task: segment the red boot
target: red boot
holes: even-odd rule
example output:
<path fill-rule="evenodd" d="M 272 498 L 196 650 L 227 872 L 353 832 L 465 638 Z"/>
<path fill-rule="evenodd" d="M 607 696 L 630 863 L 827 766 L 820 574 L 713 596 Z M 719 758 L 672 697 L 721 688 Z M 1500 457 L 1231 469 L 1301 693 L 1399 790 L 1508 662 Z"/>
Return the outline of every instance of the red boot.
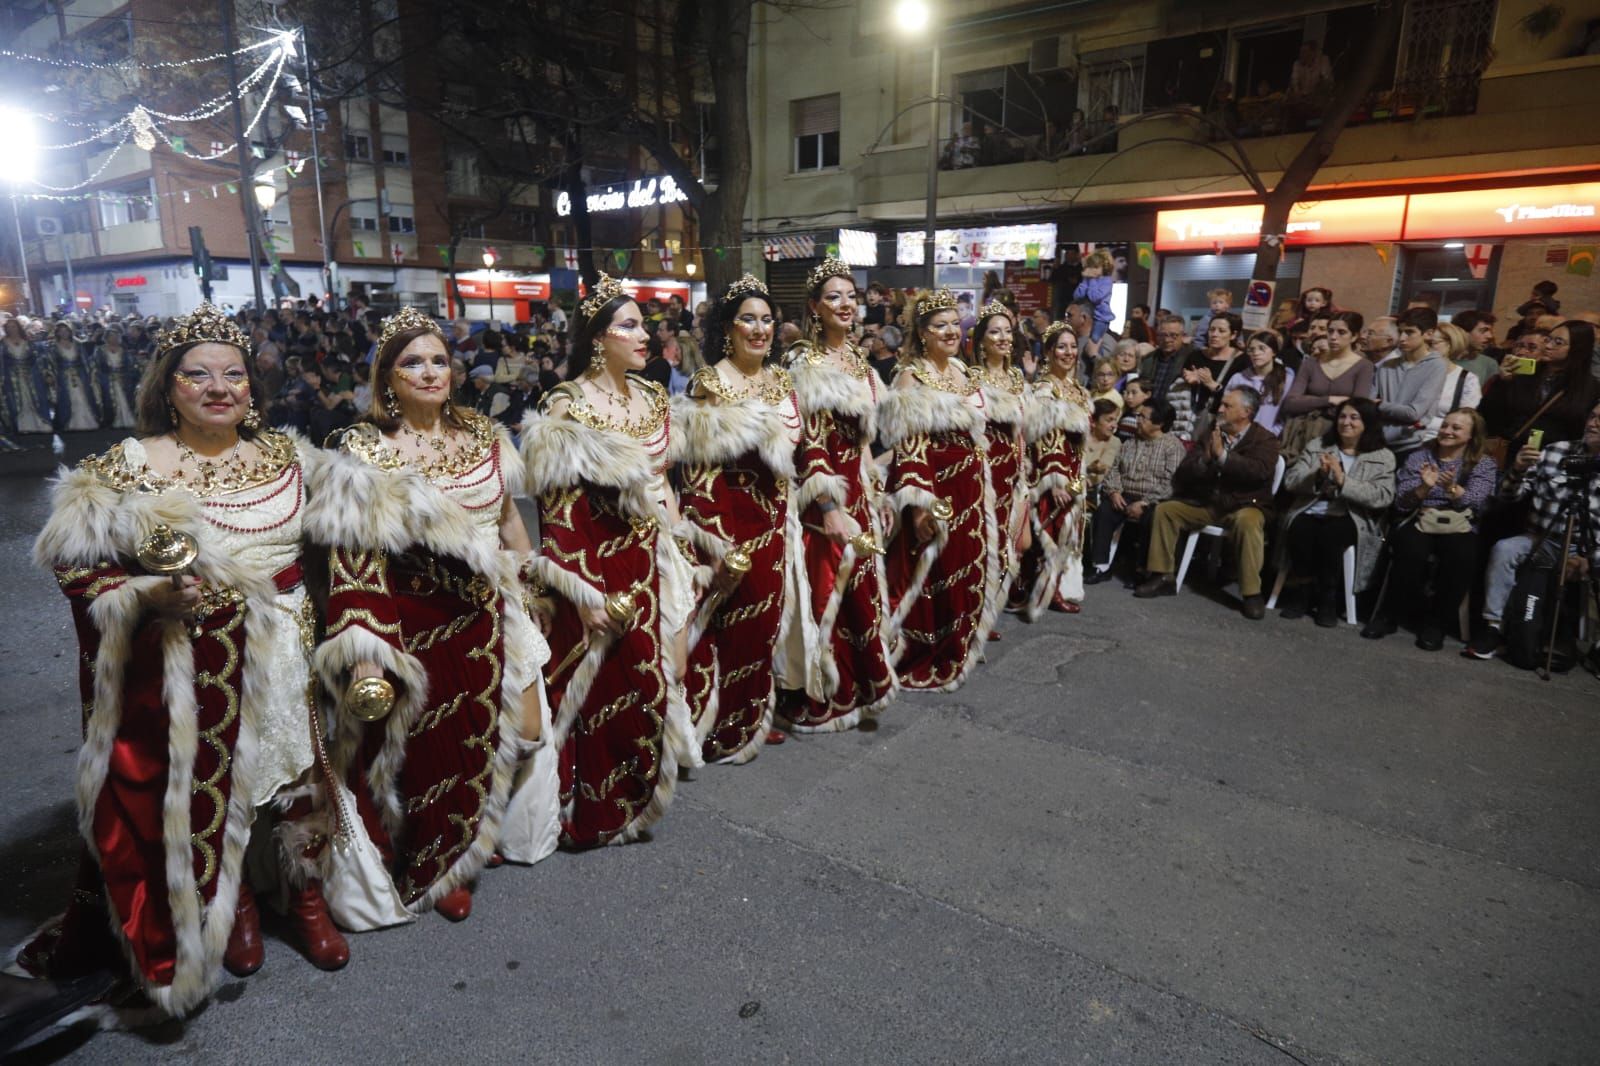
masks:
<path fill-rule="evenodd" d="M 453 922 L 459 922 L 465 920 L 471 913 L 472 897 L 470 888 L 461 887 L 441 897 L 435 904 L 435 909 L 446 918 Z"/>
<path fill-rule="evenodd" d="M 1081 606 L 1077 603 L 1066 600 L 1057 592 L 1053 597 L 1050 607 L 1052 611 L 1071 614 L 1078 614 L 1081 610 Z"/>
<path fill-rule="evenodd" d="M 259 914 L 253 894 L 248 884 L 241 882 L 233 925 L 223 957 L 224 966 L 233 976 L 244 977 L 253 974 L 260 969 L 264 961 L 264 947 L 261 935 Z"/>
<path fill-rule="evenodd" d="M 327 971 L 339 970 L 348 963 L 350 955 L 346 939 L 332 921 L 318 881 L 308 881 L 305 887 L 291 892 L 289 912 L 300 941 L 302 952 L 317 968 Z"/>

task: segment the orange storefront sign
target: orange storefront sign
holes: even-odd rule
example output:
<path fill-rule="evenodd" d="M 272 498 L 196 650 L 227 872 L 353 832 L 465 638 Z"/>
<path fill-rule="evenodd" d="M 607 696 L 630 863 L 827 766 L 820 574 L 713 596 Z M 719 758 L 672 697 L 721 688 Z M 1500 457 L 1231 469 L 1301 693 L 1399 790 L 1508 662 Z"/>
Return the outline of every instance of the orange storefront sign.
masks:
<path fill-rule="evenodd" d="M 1405 238 L 1420 240 L 1600 232 L 1600 183 L 1562 185 L 1411 195 L 1404 232 Z"/>
<path fill-rule="evenodd" d="M 1286 241 L 1289 246 L 1399 240 L 1405 215 L 1406 199 L 1405 195 L 1343 200 L 1328 200 L 1299 203 L 1291 210 Z M 1259 204 L 1230 207 L 1188 209 L 1157 212 L 1156 248 L 1160 251 L 1208 251 L 1254 247 L 1259 239 L 1263 209 Z"/>

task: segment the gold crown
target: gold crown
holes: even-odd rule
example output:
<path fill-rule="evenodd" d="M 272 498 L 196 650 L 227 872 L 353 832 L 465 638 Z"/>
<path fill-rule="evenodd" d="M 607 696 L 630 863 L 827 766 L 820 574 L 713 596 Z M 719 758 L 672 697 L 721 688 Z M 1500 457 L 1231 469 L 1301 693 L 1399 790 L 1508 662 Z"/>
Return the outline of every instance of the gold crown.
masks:
<path fill-rule="evenodd" d="M 982 306 L 977 315 L 977 321 L 982 321 L 992 316 L 999 315 L 1005 315 L 1014 321 L 1015 317 L 1011 309 L 996 299 Z"/>
<path fill-rule="evenodd" d="M 1052 322 L 1046 327 L 1041 336 L 1042 350 L 1048 352 L 1057 336 L 1070 328 L 1066 322 L 1058 320 Z"/>
<path fill-rule="evenodd" d="M 769 291 L 765 284 L 751 274 L 746 272 L 742 277 L 730 285 L 723 297 L 721 302 L 725 304 L 755 294 L 765 297 L 770 297 Z"/>
<path fill-rule="evenodd" d="M 919 319 L 942 311 L 953 311 L 957 309 L 957 301 L 954 293 L 947 289 L 940 289 L 935 291 L 923 293 L 917 300 L 915 304 L 915 317 Z"/>
<path fill-rule="evenodd" d="M 444 335 L 442 329 L 432 317 L 411 306 L 404 306 L 397 312 L 383 320 L 378 346 L 379 352 L 399 333 L 420 329 L 429 331 L 443 339 Z"/>
<path fill-rule="evenodd" d="M 851 267 L 842 261 L 834 257 L 827 257 L 807 274 L 807 291 L 817 291 L 828 280 L 835 277 L 841 277 L 854 281 L 854 276 Z"/>
<path fill-rule="evenodd" d="M 154 358 L 159 359 L 176 348 L 201 343 L 219 343 L 233 346 L 246 355 L 250 352 L 250 342 L 243 330 L 233 319 L 207 301 L 187 315 L 178 317 L 170 328 L 161 333 Z"/>
<path fill-rule="evenodd" d="M 626 291 L 620 283 L 601 271 L 593 293 L 579 304 L 579 314 L 585 320 L 593 318 L 606 303 L 620 296 L 626 296 Z"/>

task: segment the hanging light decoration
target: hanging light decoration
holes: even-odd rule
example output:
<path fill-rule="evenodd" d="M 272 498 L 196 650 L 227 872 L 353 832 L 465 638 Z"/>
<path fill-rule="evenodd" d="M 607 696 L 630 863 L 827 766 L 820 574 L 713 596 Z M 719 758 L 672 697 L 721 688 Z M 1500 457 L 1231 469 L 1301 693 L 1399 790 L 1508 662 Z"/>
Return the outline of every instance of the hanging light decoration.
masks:
<path fill-rule="evenodd" d="M 144 107 L 140 105 L 135 107 L 130 116 L 130 123 L 133 131 L 132 136 L 134 142 L 139 149 L 146 151 L 152 150 L 156 144 L 156 138 L 153 120 Z"/>

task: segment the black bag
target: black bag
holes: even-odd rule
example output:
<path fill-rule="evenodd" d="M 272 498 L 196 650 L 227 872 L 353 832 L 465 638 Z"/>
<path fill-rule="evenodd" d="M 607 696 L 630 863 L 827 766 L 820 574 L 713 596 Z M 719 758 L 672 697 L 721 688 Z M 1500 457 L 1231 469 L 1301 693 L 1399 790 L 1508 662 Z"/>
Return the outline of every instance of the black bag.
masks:
<path fill-rule="evenodd" d="M 1558 594 L 1561 561 L 1558 553 L 1534 549 L 1518 568 L 1514 584 L 1502 618 L 1502 633 L 1507 661 L 1522 669 L 1539 669 L 1543 667 L 1549 647 L 1551 625 Z M 1551 671 L 1565 673 L 1576 663 L 1576 611 L 1563 608 L 1558 631 L 1553 635 L 1555 652 L 1551 661 Z"/>

